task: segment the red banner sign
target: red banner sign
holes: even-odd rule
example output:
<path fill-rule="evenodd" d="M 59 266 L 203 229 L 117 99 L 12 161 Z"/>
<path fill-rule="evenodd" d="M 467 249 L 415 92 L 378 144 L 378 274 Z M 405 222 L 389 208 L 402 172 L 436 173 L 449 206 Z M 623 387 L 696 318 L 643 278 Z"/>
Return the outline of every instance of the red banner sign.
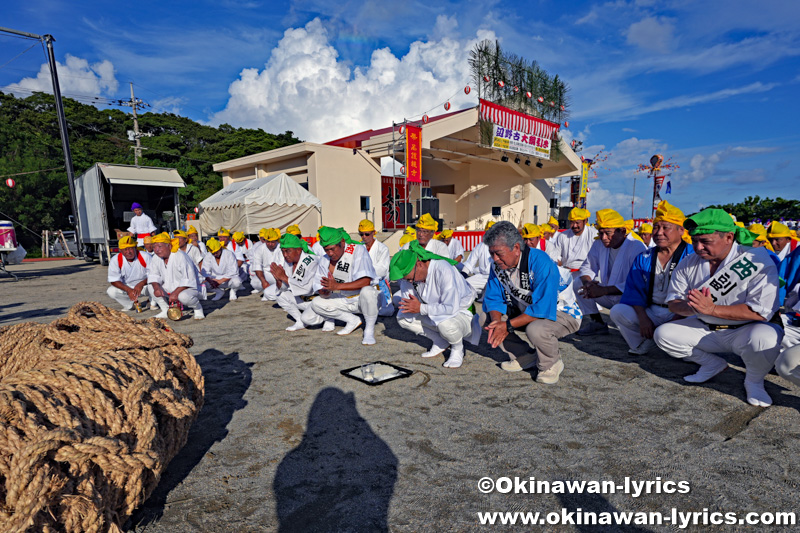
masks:
<path fill-rule="evenodd" d="M 408 181 L 414 183 L 420 183 L 422 178 L 421 169 L 421 127 L 409 126 L 406 126 L 406 154 L 405 173 Z"/>
<path fill-rule="evenodd" d="M 406 179 L 401 177 L 382 176 L 382 205 L 383 225 L 386 230 L 404 228 L 408 225 L 412 225 L 411 220 L 413 216 L 413 212 L 412 205 L 414 205 L 420 194 L 419 185 L 413 184 L 409 184 L 407 192 L 406 187 Z M 421 187 L 430 187 L 428 179 L 421 182 Z"/>

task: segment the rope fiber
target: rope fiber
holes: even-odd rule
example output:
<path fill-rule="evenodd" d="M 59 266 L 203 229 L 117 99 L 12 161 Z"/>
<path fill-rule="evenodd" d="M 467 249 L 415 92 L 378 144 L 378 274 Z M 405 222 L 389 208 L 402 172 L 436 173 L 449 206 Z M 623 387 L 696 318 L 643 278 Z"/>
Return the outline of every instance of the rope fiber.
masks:
<path fill-rule="evenodd" d="M 190 337 L 175 332 L 159 319 L 138 320 L 94 302 L 82 302 L 71 308 L 66 317 L 48 324 L 26 323 L 0 328 L 0 524 L 0 532 L 120 532 L 128 518 L 151 495 L 169 462 L 186 443 L 188 433 L 204 402 L 204 379 L 199 365 L 187 349 L 193 345 Z"/>

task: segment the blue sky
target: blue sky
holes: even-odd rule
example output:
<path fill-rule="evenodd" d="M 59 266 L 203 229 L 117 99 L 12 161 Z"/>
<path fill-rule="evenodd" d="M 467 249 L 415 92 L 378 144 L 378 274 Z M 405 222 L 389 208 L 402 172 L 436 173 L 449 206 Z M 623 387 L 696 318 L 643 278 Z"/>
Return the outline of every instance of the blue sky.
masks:
<path fill-rule="evenodd" d="M 229 0 L 121 3 L 5 0 L 1 25 L 34 33 L 54 34 L 63 93 L 125 99 L 132 80 L 138 96 L 160 111 L 171 111 L 209 124 L 227 123 L 275 132 L 291 130 L 304 140 L 323 141 L 408 118 L 438 113 L 448 98 L 457 109 L 477 103 L 461 91 L 469 81 L 466 56 L 474 43 L 483 38 L 499 39 L 505 50 L 537 61 L 550 72 L 559 74 L 571 87 L 570 125 L 563 136 L 583 140 L 587 158 L 602 150 L 611 154 L 590 184 L 589 206 L 592 211 L 610 206 L 629 216 L 635 166 L 659 151 L 682 167 L 671 176 L 673 193 L 665 198 L 689 212 L 713 203 L 737 201 L 749 195 L 798 198 L 800 141 L 798 130 L 800 75 L 800 2 L 793 0 L 756 2 L 706 0 L 579 2 L 536 1 L 519 3 L 488 1 L 457 2 L 291 1 Z M 47 86 L 42 49 L 18 38 L 0 36 L 0 87 L 15 88 L 19 94 Z M 649 214 L 645 192 L 651 183 L 638 174 L 636 216 Z"/>

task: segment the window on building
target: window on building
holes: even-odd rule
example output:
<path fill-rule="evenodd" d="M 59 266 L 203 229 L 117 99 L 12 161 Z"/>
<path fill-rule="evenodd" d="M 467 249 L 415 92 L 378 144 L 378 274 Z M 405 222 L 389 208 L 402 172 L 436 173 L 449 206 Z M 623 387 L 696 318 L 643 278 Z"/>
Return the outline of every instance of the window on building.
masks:
<path fill-rule="evenodd" d="M 360 196 L 360 210 L 363 212 L 368 212 L 371 210 L 370 205 L 370 197 L 368 196 Z"/>

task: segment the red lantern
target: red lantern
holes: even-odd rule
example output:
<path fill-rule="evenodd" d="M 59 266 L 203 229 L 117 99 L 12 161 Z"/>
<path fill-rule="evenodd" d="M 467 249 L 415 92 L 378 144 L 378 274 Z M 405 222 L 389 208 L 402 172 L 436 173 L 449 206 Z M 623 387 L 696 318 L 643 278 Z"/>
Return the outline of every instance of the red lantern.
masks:
<path fill-rule="evenodd" d="M 195 213 L 199 213 L 199 207 L 195 207 L 194 210 Z"/>
<path fill-rule="evenodd" d="M 471 88 L 470 86 L 466 86 L 464 89 L 464 93 L 467 94 L 469 94 L 471 92 Z"/>
<path fill-rule="evenodd" d="M 498 86 L 502 88 L 506 85 L 505 84 L 504 81 L 500 80 L 499 82 L 498 80 Z"/>
<path fill-rule="evenodd" d="M 405 173 L 405 167 L 403 166 L 401 166 L 400 171 L 400 173 L 404 175 Z"/>
<path fill-rule="evenodd" d="M 11 179 L 13 178 L 9 178 L 7 179 L 6 180 L 6 184 L 9 188 L 13 188 L 15 185 L 15 180 Z"/>
<path fill-rule="evenodd" d="M 544 98 L 541 96 L 537 98 L 537 100 L 539 103 L 543 103 L 544 102 Z"/>
<path fill-rule="evenodd" d="M 566 121 L 565 120 L 564 125 L 567 128 L 569 128 L 569 123 L 570 122 Z"/>
<path fill-rule="evenodd" d="M 515 93 L 519 92 L 519 88 L 518 86 L 514 86 L 513 89 Z"/>
<path fill-rule="evenodd" d="M 586 191 L 587 193 L 590 192 L 590 188 L 587 187 Z"/>
<path fill-rule="evenodd" d="M 573 149 L 574 147 L 575 149 L 576 144 L 576 140 L 574 138 L 571 143 Z"/>
<path fill-rule="evenodd" d="M 490 81 L 490 77 L 486 75 L 482 77 L 485 82 L 489 82 Z"/>
<path fill-rule="evenodd" d="M 449 110 L 451 106 L 450 102 L 445 102 L 444 107 L 444 108 L 447 112 Z"/>
<path fill-rule="evenodd" d="M 555 103 L 554 101 L 550 101 L 550 105 L 551 107 L 555 107 Z"/>
<path fill-rule="evenodd" d="M 565 111 L 565 106 L 562 104 L 560 107 L 561 111 Z"/>
<path fill-rule="evenodd" d="M 428 115 L 423 115 L 422 119 L 422 123 L 425 124 L 427 124 L 429 120 L 429 119 Z"/>
<path fill-rule="evenodd" d="M 527 98 L 532 98 L 532 93 L 529 91 L 525 93 Z"/>
<path fill-rule="evenodd" d="M 405 132 L 405 126 L 401 125 L 399 131 L 400 135 L 403 135 Z"/>

